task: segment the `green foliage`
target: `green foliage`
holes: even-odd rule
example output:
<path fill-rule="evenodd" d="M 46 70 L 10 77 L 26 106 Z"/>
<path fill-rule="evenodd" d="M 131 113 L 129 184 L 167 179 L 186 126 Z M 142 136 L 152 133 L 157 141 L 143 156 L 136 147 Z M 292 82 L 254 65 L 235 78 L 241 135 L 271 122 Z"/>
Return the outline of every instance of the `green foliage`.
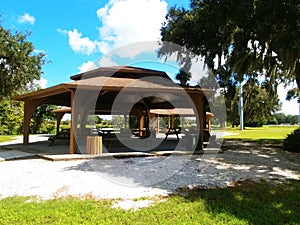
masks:
<path fill-rule="evenodd" d="M 92 199 L 80 200 L 73 198 L 40 201 L 30 198 L 13 197 L 0 200 L 0 224 L 152 224 L 206 224 L 287 224 L 299 224 L 300 218 L 300 207 L 299 203 L 300 193 L 300 182 L 296 181 L 274 185 L 265 182 L 257 183 L 247 181 L 234 187 L 217 189 L 211 189 L 205 190 L 201 189 L 191 191 L 183 190 L 177 195 L 173 195 L 160 202 L 156 200 L 155 205 L 144 208 L 137 211 L 131 210 L 127 211 L 119 208 L 112 208 L 113 201 L 109 200 L 101 200 L 97 201 Z"/>
<path fill-rule="evenodd" d="M 244 74 L 250 75 L 254 77 L 264 75 L 265 79 L 272 84 L 281 81 L 287 82 L 296 80 L 300 87 L 300 28 L 299 24 L 300 12 L 300 4 L 298 0 L 224 0 L 217 1 L 202 0 L 191 0 L 191 7 L 187 9 L 173 7 L 169 10 L 166 22 L 161 29 L 162 41 L 164 41 L 158 55 L 168 57 L 174 53 L 177 54 L 177 59 L 181 62 L 190 57 L 204 57 L 206 65 L 216 73 L 221 67 L 222 58 L 225 58 L 225 65 L 230 71 L 228 79 L 223 80 L 233 79 L 239 81 L 243 80 Z M 179 51 L 170 47 L 169 41 L 184 47 Z M 190 64 L 190 59 L 185 61 Z M 192 50 L 193 54 L 188 52 Z M 216 66 L 216 57 L 218 62 Z"/>
<path fill-rule="evenodd" d="M 23 116 L 23 103 L 18 102 L 14 102 L 10 100 L 13 95 L 23 93 L 31 90 L 35 90 L 39 88 L 35 82 L 35 81 L 40 79 L 41 69 L 42 66 L 45 62 L 43 53 L 35 53 L 34 45 L 26 40 L 28 35 L 17 32 L 13 34 L 10 30 L 6 30 L 0 25 L 0 102 L 0 134 L 19 134 L 22 132 Z M 41 120 L 40 116 L 36 116 L 33 120 L 33 130 L 36 131 L 40 123 L 41 125 Z"/>
<path fill-rule="evenodd" d="M 294 125 L 300 123 L 298 122 L 299 116 L 297 115 L 286 115 L 283 113 L 275 113 L 271 119 L 271 120 L 268 121 L 268 124 L 287 124 Z"/>
<path fill-rule="evenodd" d="M 243 86 L 243 104 L 244 118 L 245 126 L 254 127 L 258 127 L 267 124 L 268 119 L 272 119 L 273 118 L 272 114 L 280 109 L 280 105 L 279 98 L 277 92 L 274 90 L 277 86 L 271 87 L 266 83 L 260 83 L 254 78 L 248 78 L 248 79 Z M 239 125 L 239 117 L 238 113 L 239 101 L 239 87 L 234 86 L 237 84 L 229 84 L 231 85 L 223 89 L 225 101 L 227 116 L 227 120 L 230 124 L 235 125 Z"/>
<path fill-rule="evenodd" d="M 19 102 L 8 100 L 2 100 L 4 101 L 0 101 L 0 135 L 6 135 L 19 134 L 22 132 L 23 116 L 23 102 Z"/>
<path fill-rule="evenodd" d="M 104 119 L 106 120 L 102 120 L 102 122 L 97 124 L 97 128 L 112 128 L 112 122 L 110 120 Z"/>
<path fill-rule="evenodd" d="M 180 117 L 175 116 L 174 119 L 174 126 L 175 128 L 183 126 L 182 125 L 182 123 Z M 168 117 L 166 116 L 164 117 L 162 117 L 163 122 L 163 126 L 164 124 L 167 128 L 168 124 Z M 188 127 L 191 125 L 186 124 L 186 127 Z M 172 127 L 172 123 L 170 120 L 171 125 Z"/>
<path fill-rule="evenodd" d="M 257 124 L 257 126 L 261 126 L 267 122 L 267 119 L 271 118 L 273 113 L 281 108 L 280 107 L 279 98 L 276 90 L 271 87 L 269 87 L 267 83 L 259 84 L 256 79 L 249 79 L 243 87 L 244 112 L 244 119 L 246 126 L 250 124 Z"/>
<path fill-rule="evenodd" d="M 13 35 L 10 30 L 6 30 L 0 25 L 0 100 L 9 98 L 14 95 L 21 92 L 25 91 L 27 87 L 26 86 L 34 82 L 34 80 L 40 80 L 41 68 L 45 62 L 43 53 L 35 53 L 34 45 L 26 40 L 28 35 L 17 32 Z"/>
<path fill-rule="evenodd" d="M 176 74 L 176 80 L 180 81 L 180 85 L 184 86 L 188 86 L 188 81 L 189 81 L 191 77 L 191 73 L 187 71 L 185 71 L 181 69 L 180 70 L 178 74 Z"/>
<path fill-rule="evenodd" d="M 32 117 L 30 126 L 31 132 L 32 133 L 53 133 L 55 129 L 55 123 L 51 122 L 53 121 L 57 118 L 56 117 L 55 113 L 50 112 L 58 107 L 51 105 L 43 104 L 41 105 L 40 105 L 34 113 Z"/>
<path fill-rule="evenodd" d="M 223 91 L 227 110 L 228 122 L 235 125 L 239 124 L 238 107 L 238 95 L 237 86 L 240 81 L 244 81 L 244 117 L 246 126 L 261 126 L 271 119 L 273 113 L 280 109 L 280 105 L 277 90 L 278 83 L 283 81 L 288 82 L 294 80 L 297 72 L 300 78 L 300 59 L 300 26 L 293 20 L 300 17 L 300 3 L 292 0 L 263 1 L 234 0 L 208 1 L 192 0 L 190 9 L 172 7 L 169 11 L 166 22 L 161 29 L 163 43 L 158 55 L 167 57 L 173 54 L 177 54 L 177 60 L 185 67 L 190 68 L 191 58 L 203 58 L 214 78 L 209 78 L 217 83 Z M 205 76 L 199 82 L 201 87 L 216 88 Z M 184 47 L 179 50 L 171 47 L 168 42 L 172 42 Z M 221 58 L 225 59 L 225 64 L 221 65 Z M 291 36 L 286 35 L 290 32 Z"/>
<path fill-rule="evenodd" d="M 60 128 L 61 130 L 66 129 L 70 129 L 71 125 L 71 120 L 62 120 L 60 126 Z"/>
<path fill-rule="evenodd" d="M 14 101 L 10 100 L 2 100 L 0 103 L 0 135 L 14 135 L 21 134 L 23 129 L 24 106 L 23 102 Z M 30 128 L 32 133 L 54 133 L 56 124 L 55 123 L 55 114 L 50 112 L 57 107 L 54 106 L 42 105 L 38 107 L 31 120 Z"/>
<path fill-rule="evenodd" d="M 296 152 L 300 153 L 300 129 L 297 129 L 287 136 L 288 137 L 284 140 L 283 145 L 284 149 L 288 151 L 295 152 Z"/>

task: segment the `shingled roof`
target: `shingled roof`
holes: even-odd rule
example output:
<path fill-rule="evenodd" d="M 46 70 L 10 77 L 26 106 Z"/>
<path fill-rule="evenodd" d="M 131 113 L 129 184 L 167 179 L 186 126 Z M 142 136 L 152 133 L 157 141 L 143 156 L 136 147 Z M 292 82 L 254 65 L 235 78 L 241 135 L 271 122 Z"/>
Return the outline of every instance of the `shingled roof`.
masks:
<path fill-rule="evenodd" d="M 73 80 L 79 80 L 92 78 L 102 76 L 110 77 L 125 78 L 139 79 L 139 78 L 152 76 L 165 78 L 171 80 L 167 74 L 165 72 L 161 71 L 154 70 L 142 68 L 127 66 L 113 66 L 111 67 L 103 67 L 75 75 L 70 77 Z"/>
<path fill-rule="evenodd" d="M 132 90 L 149 91 L 153 90 L 161 92 L 175 93 L 182 90 L 182 87 L 172 81 L 165 72 L 140 68 L 126 66 L 122 67 L 106 67 L 100 68 L 76 75 L 71 77 L 74 81 L 62 83 L 48 88 L 14 97 L 14 100 L 23 101 L 27 99 L 31 99 L 44 98 L 44 104 L 52 104 L 66 106 L 70 106 L 70 98 L 69 91 L 78 89 L 99 90 L 99 88 L 103 91 L 120 91 L 124 88 L 129 91 Z M 206 92 L 209 91 L 199 88 L 187 87 L 183 89 L 188 92 Z"/>

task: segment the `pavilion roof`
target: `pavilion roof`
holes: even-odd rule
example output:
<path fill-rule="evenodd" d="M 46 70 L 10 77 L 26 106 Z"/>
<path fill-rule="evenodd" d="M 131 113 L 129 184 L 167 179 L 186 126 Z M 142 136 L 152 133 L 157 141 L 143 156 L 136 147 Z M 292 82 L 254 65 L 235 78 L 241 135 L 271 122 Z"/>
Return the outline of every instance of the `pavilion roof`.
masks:
<path fill-rule="evenodd" d="M 170 78 L 165 72 L 161 71 L 142 68 L 127 66 L 114 66 L 110 67 L 102 67 L 89 71 L 78 74 L 70 77 L 73 80 L 78 80 L 87 79 L 100 76 L 112 77 L 127 78 L 138 79 L 144 77 L 150 77 L 148 76 L 162 77 L 171 80 Z"/>
<path fill-rule="evenodd" d="M 16 96 L 13 100 L 24 101 L 28 99 L 43 99 L 43 104 L 48 104 L 66 106 L 70 106 L 70 91 L 85 90 L 99 92 L 103 92 L 116 93 L 121 91 L 134 92 L 149 92 L 154 91 L 162 93 L 171 93 L 175 94 L 183 90 L 189 93 L 200 93 L 201 95 L 213 93 L 211 92 L 213 91 L 204 89 L 191 87 L 186 87 L 184 88 L 173 82 L 164 72 L 151 70 L 132 67 L 111 67 L 107 68 L 101 68 L 81 74 L 73 76 L 74 81 L 59 84 L 54 86 L 18 96 Z M 116 68 L 122 69 L 124 77 L 114 76 L 103 76 L 99 71 L 112 71 L 112 69 L 116 70 Z M 131 76 L 125 77 L 125 73 L 130 74 L 131 71 L 139 76 Z M 90 74 L 90 76 L 80 80 L 79 77 L 85 76 L 83 74 Z M 114 98 L 111 94 L 108 98 Z M 142 76 L 144 77 L 137 77 Z"/>

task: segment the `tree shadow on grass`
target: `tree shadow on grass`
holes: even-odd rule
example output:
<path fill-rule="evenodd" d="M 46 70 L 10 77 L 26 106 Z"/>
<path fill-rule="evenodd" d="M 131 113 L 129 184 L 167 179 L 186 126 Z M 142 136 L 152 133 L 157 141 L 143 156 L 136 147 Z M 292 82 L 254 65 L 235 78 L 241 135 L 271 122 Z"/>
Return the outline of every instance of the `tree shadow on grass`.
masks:
<path fill-rule="evenodd" d="M 271 139 L 267 138 L 261 139 L 256 139 L 238 138 L 226 138 L 225 141 L 230 142 L 234 142 L 253 143 L 261 145 L 265 145 L 271 147 L 276 147 L 280 148 L 282 147 L 283 139 Z"/>
<path fill-rule="evenodd" d="M 186 200 L 193 202 L 204 200 L 206 208 L 212 216 L 218 220 L 224 221 L 236 218 L 250 224 L 299 224 L 300 218 L 300 181 L 291 181 L 287 183 L 277 184 L 272 184 L 262 181 L 260 183 L 256 183 L 250 180 L 245 180 L 245 181 L 237 183 L 232 187 L 217 189 L 211 189 L 205 190 L 201 189 L 190 191 L 186 191 L 182 190 L 181 194 L 185 196 Z"/>

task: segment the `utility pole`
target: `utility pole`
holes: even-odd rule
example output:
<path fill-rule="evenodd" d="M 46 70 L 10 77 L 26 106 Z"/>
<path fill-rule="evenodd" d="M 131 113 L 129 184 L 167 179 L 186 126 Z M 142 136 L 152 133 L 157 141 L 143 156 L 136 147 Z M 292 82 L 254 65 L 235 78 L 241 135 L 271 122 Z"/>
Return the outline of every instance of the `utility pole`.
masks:
<path fill-rule="evenodd" d="M 238 109 L 239 108 L 240 124 L 240 130 L 243 130 L 244 129 L 244 125 L 243 110 L 243 95 L 242 82 L 240 82 L 239 93 L 239 105 Z"/>

